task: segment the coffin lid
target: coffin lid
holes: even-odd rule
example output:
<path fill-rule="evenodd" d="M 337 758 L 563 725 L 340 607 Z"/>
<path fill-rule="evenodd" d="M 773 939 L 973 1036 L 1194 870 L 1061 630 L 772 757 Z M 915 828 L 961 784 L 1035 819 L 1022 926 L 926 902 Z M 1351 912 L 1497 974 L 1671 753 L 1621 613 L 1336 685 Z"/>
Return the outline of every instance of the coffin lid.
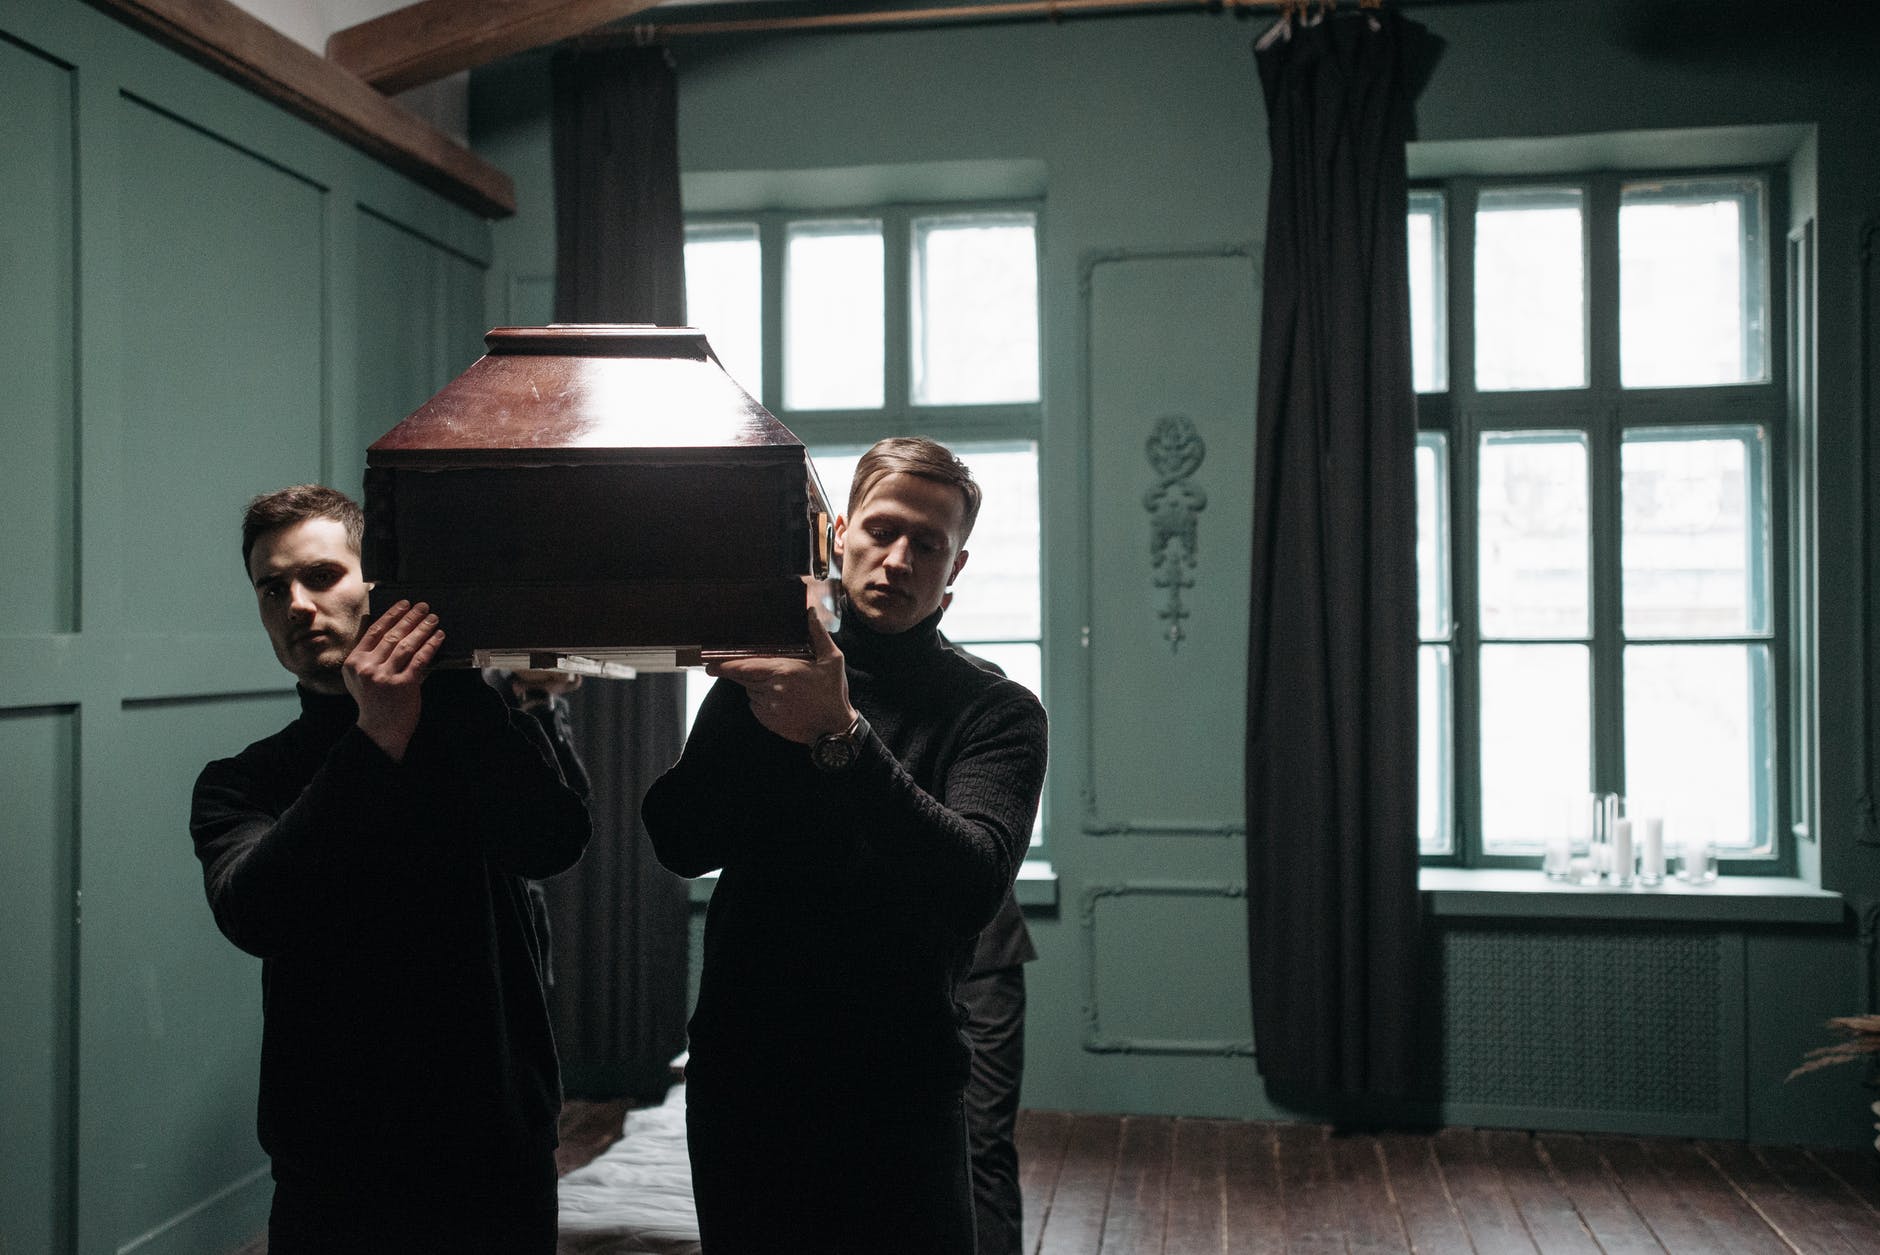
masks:
<path fill-rule="evenodd" d="M 368 466 L 425 468 L 601 462 L 765 459 L 802 449 L 801 441 L 727 375 L 698 329 L 626 324 L 554 324 L 543 327 L 498 327 L 486 333 L 486 354 L 366 450 Z"/>

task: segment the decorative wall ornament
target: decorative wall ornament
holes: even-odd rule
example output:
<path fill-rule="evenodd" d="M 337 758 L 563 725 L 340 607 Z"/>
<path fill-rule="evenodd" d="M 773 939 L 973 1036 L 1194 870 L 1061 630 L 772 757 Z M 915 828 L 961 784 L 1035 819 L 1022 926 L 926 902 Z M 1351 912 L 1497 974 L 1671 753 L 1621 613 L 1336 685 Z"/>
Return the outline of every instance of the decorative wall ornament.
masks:
<path fill-rule="evenodd" d="M 1191 614 L 1183 602 L 1183 590 L 1194 587 L 1198 553 L 1198 515 L 1207 505 L 1206 491 L 1189 481 L 1206 456 L 1206 446 L 1193 422 L 1184 416 L 1170 415 L 1157 420 L 1144 449 L 1159 482 L 1144 494 L 1143 503 L 1151 518 L 1150 548 L 1153 586 L 1166 592 L 1166 603 L 1157 610 L 1158 617 L 1169 622 L 1165 635 L 1175 653 L 1186 634 L 1181 622 Z"/>

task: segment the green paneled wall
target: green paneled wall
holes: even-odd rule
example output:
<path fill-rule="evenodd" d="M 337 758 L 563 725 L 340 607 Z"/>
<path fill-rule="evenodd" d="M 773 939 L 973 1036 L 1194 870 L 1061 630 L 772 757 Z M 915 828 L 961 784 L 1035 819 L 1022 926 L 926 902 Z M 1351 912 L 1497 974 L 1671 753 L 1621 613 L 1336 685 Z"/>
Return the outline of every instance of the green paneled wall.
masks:
<path fill-rule="evenodd" d="M 70 707 L 0 711 L 0 762 L 5 764 L 5 788 L 0 800 L 8 819 L 8 836 L 0 851 L 0 945 L 7 958 L 0 970 L 0 1053 L 0 1231 L 0 1250 L 57 1251 L 67 1233 L 69 1188 L 64 1157 L 72 1121 L 70 1058 L 76 747 L 75 713 Z"/>
<path fill-rule="evenodd" d="M 14 483 L 0 499 L 0 534 L 9 537 L 7 562 L 0 564 L 0 633 L 27 634 L 71 631 L 75 613 L 74 511 L 73 334 L 73 75 L 64 67 L 18 46 L 0 41 L 0 80 L 8 84 L 10 125 L 0 130 L 0 168 L 8 172 L 0 187 L 0 219 L 8 223 L 9 246 L 0 249 L 0 338 L 9 348 L 0 358 L 0 395 L 7 397 L 9 456 L 43 469 L 31 482 Z"/>
<path fill-rule="evenodd" d="M 682 169 L 695 186 L 752 188 L 757 209 L 809 181 L 853 187 L 857 169 L 997 161 L 1041 164 L 1047 702 L 1054 724 L 1049 835 L 1061 906 L 1032 920 L 1041 958 L 1030 967 L 1027 1102 L 1043 1107 L 1204 1115 L 1282 1116 L 1246 1054 L 1233 1051 L 1248 1025 L 1245 961 L 1225 938 L 1245 880 L 1240 799 L 1257 296 L 1268 174 L 1263 101 L 1248 44 L 1264 25 L 1218 13 L 946 29 L 677 41 Z M 1616 924 L 1560 931 L 1546 921 L 1435 920 L 1433 1115 L 1471 1121 L 1861 1143 L 1868 1113 L 1855 1069 L 1785 1085 L 1781 1079 L 1828 1015 L 1861 1009 L 1859 950 L 1851 929 Z M 1417 4 L 1410 14 L 1443 36 L 1448 50 L 1418 104 L 1422 139 L 1456 141 L 1780 124 L 1808 127 L 1794 197 L 1820 216 L 1822 567 L 1822 870 L 1830 887 L 1858 894 L 1880 884 L 1880 850 L 1859 844 L 1862 591 L 1873 560 L 1860 554 L 1857 233 L 1880 205 L 1880 154 L 1867 135 L 1880 95 L 1870 59 L 1763 37 L 1752 45 L 1643 38 L 1633 0 L 1533 0 L 1521 3 Z M 490 308 L 500 313 L 554 267 L 546 62 L 529 56 L 478 73 L 473 82 L 473 141 L 524 190 L 521 213 L 496 227 Z M 1149 572 L 1144 439 L 1163 414 L 1187 415 L 1206 443 L 1198 575 L 1181 650 L 1168 649 Z"/>
<path fill-rule="evenodd" d="M 124 532 L 122 597 L 125 628 L 139 635 L 251 634 L 255 617 L 245 599 L 203 596 L 204 590 L 226 590 L 241 571 L 237 549 L 212 544 L 259 486 L 286 484 L 320 471 L 323 448 L 323 199 L 319 188 L 255 154 L 134 99 L 122 98 L 118 118 L 123 145 L 120 204 L 138 208 L 123 217 L 121 274 L 124 323 L 131 341 L 124 359 L 123 500 L 156 506 Z"/>
<path fill-rule="evenodd" d="M 190 789 L 201 765 L 281 726 L 296 710 L 289 680 L 272 658 L 238 563 L 239 509 L 254 492 L 309 479 L 357 492 L 365 447 L 479 352 L 489 225 L 81 4 L 0 1 L 0 339 L 0 415 L 9 454 L 0 461 L 0 802 L 7 815 L 0 874 L 0 1253 L 30 1255 L 127 1251 L 197 1255 L 236 1248 L 263 1225 L 270 1192 L 253 1125 L 260 1025 L 259 965 L 216 932 L 186 832 Z"/>

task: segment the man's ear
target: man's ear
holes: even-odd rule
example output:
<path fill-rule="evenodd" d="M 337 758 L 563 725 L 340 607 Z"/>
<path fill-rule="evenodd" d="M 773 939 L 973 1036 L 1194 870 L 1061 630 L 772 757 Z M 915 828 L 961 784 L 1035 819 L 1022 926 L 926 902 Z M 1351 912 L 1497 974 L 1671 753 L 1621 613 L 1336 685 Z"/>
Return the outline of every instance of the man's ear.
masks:
<path fill-rule="evenodd" d="M 959 574 L 966 563 L 969 556 L 969 551 L 962 549 L 954 561 L 951 571 L 946 582 L 949 586 L 956 581 Z"/>
<path fill-rule="evenodd" d="M 847 524 L 846 519 L 839 514 L 835 520 L 833 532 L 833 545 L 835 556 L 839 559 L 844 555 L 844 541 Z"/>

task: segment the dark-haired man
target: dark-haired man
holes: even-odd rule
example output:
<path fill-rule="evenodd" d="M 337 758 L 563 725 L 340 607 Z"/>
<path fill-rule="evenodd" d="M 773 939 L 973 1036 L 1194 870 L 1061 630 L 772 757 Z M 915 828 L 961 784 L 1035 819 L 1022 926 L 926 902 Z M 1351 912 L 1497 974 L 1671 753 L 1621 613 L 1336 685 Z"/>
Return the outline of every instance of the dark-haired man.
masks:
<path fill-rule="evenodd" d="M 369 586 L 361 576 L 359 507 L 332 489 L 305 484 L 255 498 L 243 519 L 243 559 L 275 657 L 297 678 L 301 715 L 279 732 L 203 769 L 194 793 L 191 829 L 217 925 L 238 946 L 262 959 L 264 1020 L 257 1130 L 277 1183 L 269 1227 L 269 1255 L 441 1252 L 547 1255 L 556 1245 L 555 1143 L 560 1081 L 540 983 L 527 878 L 553 875 L 576 862 L 590 834 L 585 804 L 565 786 L 531 719 L 514 718 L 474 670 L 428 674 L 444 633 L 424 604 L 397 603 L 367 627 Z"/>
<path fill-rule="evenodd" d="M 744 659 L 712 667 L 721 680 L 706 698 L 680 761 L 650 789 L 642 810 L 660 861 L 685 876 L 722 868 L 708 911 L 700 989 L 690 1035 L 688 1123 L 695 1195 L 705 1255 L 804 1250 L 873 1255 L 970 1254 L 974 1222 L 962 1097 L 971 1058 L 955 994 L 979 935 L 1009 893 L 1028 843 L 1046 763 L 1046 715 L 1031 692 L 964 659 L 938 636 L 945 591 L 963 566 L 980 493 L 966 466 L 941 445 L 919 438 L 881 441 L 860 459 L 835 544 L 842 559 L 843 623 L 833 640 L 812 612 L 813 659 Z"/>

